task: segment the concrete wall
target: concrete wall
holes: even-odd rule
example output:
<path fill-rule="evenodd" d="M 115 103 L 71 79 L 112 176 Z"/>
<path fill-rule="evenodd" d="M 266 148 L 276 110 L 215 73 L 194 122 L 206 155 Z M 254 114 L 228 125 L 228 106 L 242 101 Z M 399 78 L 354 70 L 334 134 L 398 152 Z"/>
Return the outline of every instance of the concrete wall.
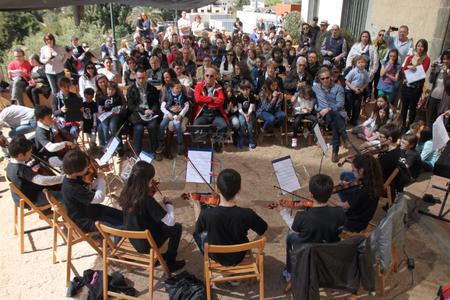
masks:
<path fill-rule="evenodd" d="M 442 42 L 436 38 L 435 33 L 444 32 L 444 35 L 448 26 L 449 11 L 448 9 L 450 0 L 423 0 L 419 1 L 403 0 L 370 0 L 369 9 L 365 28 L 372 32 L 381 29 L 386 29 L 391 25 L 397 27 L 404 24 L 409 26 L 409 37 L 413 37 L 414 43 L 421 38 L 425 38 L 429 43 L 429 53 L 433 61 L 436 58 L 442 47 Z M 440 38 L 443 40 L 444 36 Z"/>
<path fill-rule="evenodd" d="M 342 12 L 343 0 L 320 0 L 316 2 L 320 3 L 319 4 L 317 16 L 319 20 L 319 22 L 323 20 L 328 20 L 329 25 L 338 24 L 338 26 L 341 22 L 341 16 Z M 329 30 L 331 27 L 330 25 Z"/>

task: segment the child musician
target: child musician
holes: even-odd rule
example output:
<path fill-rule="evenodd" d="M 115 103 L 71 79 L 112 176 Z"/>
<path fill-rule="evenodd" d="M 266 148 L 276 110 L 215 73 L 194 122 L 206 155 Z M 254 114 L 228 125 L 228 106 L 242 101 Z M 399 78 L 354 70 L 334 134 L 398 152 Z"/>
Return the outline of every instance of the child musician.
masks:
<path fill-rule="evenodd" d="M 169 240 L 167 252 L 162 255 L 167 263 L 170 272 L 174 272 L 184 267 L 186 261 L 182 260 L 176 261 L 177 252 L 182 233 L 182 228 L 181 224 L 175 221 L 174 206 L 165 196 L 163 200 L 164 207 L 159 204 L 153 196 L 157 188 L 154 185 L 155 168 L 149 163 L 142 161 L 138 161 L 133 167 L 129 178 L 122 191 L 118 201 L 123 210 L 124 218 L 124 224 L 127 230 L 138 231 L 149 230 L 158 247 L 162 245 L 167 239 Z M 145 253 L 149 252 L 150 246 L 147 241 L 139 240 L 131 240 L 131 243 L 138 252 Z"/>
<path fill-rule="evenodd" d="M 400 159 L 401 163 L 405 164 L 409 173 L 411 181 L 415 180 L 419 175 L 421 171 L 421 160 L 420 153 L 415 149 L 418 141 L 418 137 L 412 133 L 407 133 L 402 136 L 400 142 L 400 151 L 401 149 Z"/>
<path fill-rule="evenodd" d="M 215 245 L 229 245 L 240 244 L 249 242 L 247 235 L 249 229 L 251 229 L 259 235 L 263 235 L 266 231 L 268 226 L 266 222 L 251 209 L 237 206 L 237 196 L 241 188 L 241 176 L 236 170 L 230 169 L 225 169 L 220 172 L 217 179 L 217 191 L 220 196 L 220 202 L 219 206 L 206 208 L 201 211 L 196 223 L 194 238 L 202 254 L 205 241 Z M 225 266 L 229 266 L 238 265 L 244 258 L 246 252 L 240 252 L 228 254 L 210 254 L 212 259 Z"/>
<path fill-rule="evenodd" d="M 58 155 L 58 151 L 65 149 L 71 149 L 75 147 L 75 144 L 69 141 L 54 142 L 54 135 L 52 127 L 54 121 L 52 117 L 52 113 L 51 109 L 45 106 L 39 105 L 35 107 L 35 117 L 37 121 L 37 127 L 35 133 L 35 141 L 36 145 L 37 155 L 49 163 L 52 167 L 62 167 L 62 162 Z"/>
<path fill-rule="evenodd" d="M 400 129 L 396 124 L 390 123 L 380 127 L 379 132 L 379 138 L 382 145 L 385 145 L 387 151 L 379 155 L 378 158 L 382 169 L 383 179 L 384 183 L 396 168 L 397 168 L 399 164 L 400 154 L 400 149 L 398 146 L 398 140 L 400 136 Z"/>
<path fill-rule="evenodd" d="M 339 235 L 345 223 L 346 219 L 344 211 L 341 207 L 336 207 L 328 206 L 328 201 L 331 196 L 333 189 L 333 181 L 328 175 L 320 174 L 312 176 L 309 182 L 309 188 L 310 194 L 313 199 L 313 207 L 307 210 L 298 212 L 293 219 L 285 208 L 280 210 L 280 214 L 292 231 L 287 235 L 286 242 L 286 267 L 283 271 L 283 275 L 286 281 L 290 281 L 290 273 L 291 269 L 290 260 L 290 254 L 295 246 L 301 243 L 331 243 L 340 241 Z"/>
<path fill-rule="evenodd" d="M 369 154 L 360 154 L 355 156 L 352 162 L 352 172 L 343 172 L 340 177 L 344 184 L 357 181 L 361 181 L 359 185 L 339 192 L 339 196 L 342 201 L 339 205 L 346 210 L 346 216 L 347 220 L 345 225 L 344 230 L 352 232 L 359 232 L 365 230 L 376 211 L 378 204 L 379 198 L 383 193 L 383 180 L 381 167 L 377 159 L 373 156 Z"/>
<path fill-rule="evenodd" d="M 59 200 L 61 200 L 61 193 L 58 191 L 65 175 L 51 176 L 43 176 L 33 171 L 32 167 L 28 166 L 25 162 L 29 161 L 32 155 L 32 142 L 28 140 L 22 135 L 16 135 L 9 143 L 8 149 L 11 159 L 8 163 L 6 170 L 7 179 L 15 185 L 21 191 L 25 194 L 30 201 L 38 206 L 44 205 L 48 203 L 46 197 L 42 192 L 43 188 L 48 188 L 52 189 L 52 194 Z M 11 190 L 13 200 L 18 207 L 20 198 L 16 193 Z"/>
<path fill-rule="evenodd" d="M 63 181 L 62 186 L 63 203 L 69 216 L 83 231 L 88 233 L 96 231 L 95 221 L 99 221 L 109 226 L 118 227 L 123 225 L 123 215 L 121 211 L 111 207 L 100 204 L 105 198 L 106 194 L 106 186 L 105 175 L 98 169 L 98 176 L 90 186 L 83 180 L 83 176 L 87 174 L 89 163 L 89 158 L 86 154 L 79 150 L 72 150 L 65 155 L 63 161 L 63 170 L 66 175 Z"/>

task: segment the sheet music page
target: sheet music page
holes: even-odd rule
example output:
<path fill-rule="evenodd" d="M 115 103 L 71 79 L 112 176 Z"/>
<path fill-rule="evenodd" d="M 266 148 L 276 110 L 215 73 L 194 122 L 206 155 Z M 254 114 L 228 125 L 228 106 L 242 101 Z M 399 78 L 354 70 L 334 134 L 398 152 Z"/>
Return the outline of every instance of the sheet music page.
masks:
<path fill-rule="evenodd" d="M 112 115 L 112 111 L 108 111 L 110 112 L 105 112 L 98 116 L 98 120 L 101 122 L 102 122 Z"/>
<path fill-rule="evenodd" d="M 100 159 L 100 166 L 106 165 L 112 157 L 117 148 L 120 143 L 120 140 L 116 137 L 114 137 L 107 146 L 106 151 L 102 157 Z"/>
<path fill-rule="evenodd" d="M 212 161 L 212 150 L 188 150 L 188 157 L 198 170 L 195 169 L 189 161 L 187 162 L 186 173 L 186 182 L 195 183 L 204 183 L 203 179 L 200 176 L 197 171 L 203 176 L 207 183 L 211 183 Z"/>
<path fill-rule="evenodd" d="M 154 159 L 152 155 L 144 151 L 141 151 L 139 155 L 139 160 L 141 160 L 147 162 L 151 164 L 153 160 Z"/>
<path fill-rule="evenodd" d="M 328 145 L 327 145 L 321 132 L 319 124 L 316 124 L 313 129 L 314 131 L 314 133 L 317 139 L 317 142 L 321 148 L 323 152 L 323 155 L 325 155 L 328 149 Z"/>
<path fill-rule="evenodd" d="M 273 168 L 280 188 L 289 192 L 293 192 L 301 188 L 296 172 L 295 172 L 291 157 L 287 156 L 272 161 Z M 287 192 L 282 191 L 283 195 Z"/>
<path fill-rule="evenodd" d="M 408 83 L 413 83 L 423 79 L 425 79 L 426 75 L 424 70 L 423 65 L 419 65 L 416 67 L 416 71 L 414 72 L 408 69 L 404 72 L 406 78 Z"/>
<path fill-rule="evenodd" d="M 440 149 L 446 146 L 447 142 L 449 141 L 449 137 L 444 123 L 444 116 L 440 115 L 433 124 L 432 130 L 432 134 L 433 138 L 432 139 L 433 145 L 432 150 L 435 151 Z"/>

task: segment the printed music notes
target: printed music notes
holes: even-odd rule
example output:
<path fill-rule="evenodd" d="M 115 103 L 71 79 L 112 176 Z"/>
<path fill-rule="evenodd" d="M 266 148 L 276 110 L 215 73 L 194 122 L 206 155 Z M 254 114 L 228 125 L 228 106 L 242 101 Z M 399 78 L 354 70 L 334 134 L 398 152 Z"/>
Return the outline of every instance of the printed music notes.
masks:
<path fill-rule="evenodd" d="M 291 157 L 287 156 L 272 161 L 273 168 L 280 188 L 288 192 L 293 192 L 301 188 L 296 172 L 295 172 Z M 282 191 L 283 195 L 287 192 Z"/>
<path fill-rule="evenodd" d="M 211 149 L 188 149 L 188 158 L 186 170 L 186 182 L 195 183 L 204 183 L 204 179 L 207 183 L 211 183 L 212 161 L 212 157 L 213 153 Z M 192 164 L 188 161 L 191 160 Z M 192 165 L 194 163 L 195 167 Z M 199 172 L 201 175 L 200 177 Z"/>
<path fill-rule="evenodd" d="M 108 164 L 109 160 L 111 159 L 120 143 L 120 141 L 117 137 L 113 137 L 115 138 L 111 139 L 106 148 L 106 152 L 104 154 L 100 159 L 100 166 L 104 166 L 104 165 Z"/>
<path fill-rule="evenodd" d="M 144 151 L 141 151 L 138 158 L 143 161 L 147 162 L 151 164 L 154 158 L 153 155 L 150 154 Z"/>

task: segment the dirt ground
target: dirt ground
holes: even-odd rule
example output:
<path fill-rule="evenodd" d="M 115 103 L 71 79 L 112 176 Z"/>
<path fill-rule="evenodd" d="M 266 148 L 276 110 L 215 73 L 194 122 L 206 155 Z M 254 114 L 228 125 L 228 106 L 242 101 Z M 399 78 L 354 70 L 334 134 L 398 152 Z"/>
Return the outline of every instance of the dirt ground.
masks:
<path fill-rule="evenodd" d="M 281 271 L 285 262 L 285 238 L 288 230 L 277 211 L 266 208 L 267 204 L 279 198 L 278 191 L 272 187 L 276 182 L 271 163 L 273 159 L 291 155 L 303 189 L 299 193 L 307 194 L 307 179 L 319 171 L 321 152 L 317 146 L 302 147 L 299 151 L 275 145 L 269 146 L 264 145 L 253 150 L 236 151 L 229 145 L 224 153 L 214 156 L 221 168 L 234 168 L 240 172 L 243 180 L 242 190 L 239 196 L 239 204 L 244 207 L 250 207 L 266 220 L 269 226 L 265 251 L 265 295 L 267 299 L 291 299 L 283 293 L 284 282 L 281 277 Z M 2 176 L 0 184 L 0 194 L 4 209 L 0 211 L 0 299 L 64 299 L 66 291 L 65 282 L 65 263 L 51 264 L 51 231 L 47 228 L 41 229 L 45 224 L 34 216 L 26 218 L 26 229 L 40 228 L 25 235 L 25 254 L 20 254 L 18 237 L 13 235 L 13 204 L 6 179 Z M 409 228 L 407 233 L 406 252 L 408 256 L 414 258 L 416 267 L 412 275 L 406 268 L 404 253 L 400 257 L 402 261 L 398 273 L 388 277 L 388 288 L 384 298 L 377 295 L 369 296 L 366 291 L 359 290 L 358 299 L 433 299 L 440 284 L 450 284 L 450 224 L 438 221 L 421 215 Z M 179 252 L 179 258 L 188 260 L 185 269 L 202 279 L 202 258 L 193 241 L 194 217 L 191 205 L 179 197 L 182 192 L 195 191 L 207 191 L 204 186 L 185 183 L 183 169 L 186 164 L 183 159 L 177 157 L 174 172 L 180 176 L 174 181 L 173 171 L 174 163 L 166 159 L 161 162 L 154 162 L 163 193 L 174 200 L 177 220 L 183 224 L 183 234 Z M 213 288 L 213 295 L 218 299 L 258 299 L 258 285 L 250 283 L 234 287 L 226 284 Z M 102 269 L 101 259 L 88 245 L 82 243 L 74 246 L 73 255 L 75 268 L 81 275 L 85 269 Z M 441 198 L 444 193 L 431 188 L 430 180 L 425 178 L 408 188 L 409 192 L 420 198 L 427 191 Z M 126 277 L 134 282 L 135 286 L 143 299 L 148 290 L 147 281 L 144 272 L 128 273 L 121 269 Z M 332 164 L 329 155 L 323 161 L 322 172 L 331 175 L 336 183 L 341 171 L 349 169 L 348 165 L 342 168 Z M 163 272 L 157 271 L 154 299 L 168 299 L 160 277 Z M 324 299 L 349 298 L 342 292 L 327 290 L 321 292 Z M 442 185 L 447 182 L 444 178 L 432 177 L 431 182 Z M 86 289 L 77 295 L 77 299 L 85 299 L 87 293 Z M 61 256 L 65 259 L 65 246 L 60 246 Z M 380 208 L 377 214 L 378 220 L 384 214 Z M 429 210 L 436 211 L 439 206 L 432 206 Z M 2 170 L 7 166 L 4 160 L 1 164 Z"/>

